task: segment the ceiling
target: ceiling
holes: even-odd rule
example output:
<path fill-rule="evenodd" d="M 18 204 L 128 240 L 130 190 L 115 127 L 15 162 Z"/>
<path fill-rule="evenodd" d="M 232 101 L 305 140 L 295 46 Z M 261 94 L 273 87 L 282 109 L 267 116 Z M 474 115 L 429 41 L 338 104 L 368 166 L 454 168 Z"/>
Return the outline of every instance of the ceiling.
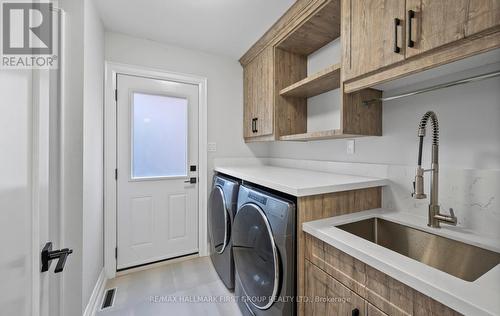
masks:
<path fill-rule="evenodd" d="M 292 4 L 295 0 L 97 0 L 95 2 L 107 31 L 118 32 L 137 37 L 150 39 L 156 41 L 187 48 L 194 49 L 239 59 L 247 50 Z"/>

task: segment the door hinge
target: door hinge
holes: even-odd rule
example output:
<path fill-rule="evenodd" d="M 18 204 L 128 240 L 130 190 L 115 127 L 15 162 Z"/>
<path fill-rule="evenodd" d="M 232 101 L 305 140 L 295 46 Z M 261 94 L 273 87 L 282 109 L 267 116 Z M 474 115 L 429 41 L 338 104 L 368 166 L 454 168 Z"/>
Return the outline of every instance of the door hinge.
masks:
<path fill-rule="evenodd" d="M 117 89 L 115 89 L 115 101 L 117 101 L 117 95 L 118 97 Z"/>
<path fill-rule="evenodd" d="M 115 249 L 115 259 L 117 259 L 118 251 L 116 246 Z"/>
<path fill-rule="evenodd" d="M 115 169 L 115 180 L 119 179 L 118 178 L 118 171 L 119 170 Z"/>

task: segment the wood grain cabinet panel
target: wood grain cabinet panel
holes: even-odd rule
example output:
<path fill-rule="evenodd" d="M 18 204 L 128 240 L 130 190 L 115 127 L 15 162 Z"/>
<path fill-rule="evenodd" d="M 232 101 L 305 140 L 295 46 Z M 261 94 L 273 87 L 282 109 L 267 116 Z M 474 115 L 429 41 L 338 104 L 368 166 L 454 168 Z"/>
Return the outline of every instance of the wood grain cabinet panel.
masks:
<path fill-rule="evenodd" d="M 342 44 L 342 73 L 344 84 L 344 92 L 350 93 L 456 61 L 500 47 L 500 0 L 364 0 L 342 0 L 341 32 Z M 400 19 L 400 27 L 395 27 L 394 18 Z M 398 48 L 396 53 L 391 49 Z M 391 44 L 398 43 L 397 47 Z"/>
<path fill-rule="evenodd" d="M 243 133 L 245 140 L 253 136 L 255 132 L 254 129 L 253 121 L 256 116 L 255 109 L 254 110 L 255 104 L 254 88 L 256 72 L 257 72 L 256 66 L 257 65 L 253 63 L 243 69 L 243 80 L 244 84 L 243 95 L 244 99 L 243 118 Z"/>
<path fill-rule="evenodd" d="M 366 296 L 366 290 L 364 285 L 366 282 L 366 264 L 327 244 L 324 247 L 325 252 L 324 256 L 325 260 L 324 267 L 325 265 L 325 271 L 355 292 L 363 297 Z"/>
<path fill-rule="evenodd" d="M 469 0 L 406 0 L 407 20 L 407 40 L 406 57 L 408 58 L 447 44 L 461 39 L 465 37 L 465 30 Z M 410 39 L 414 42 L 413 47 L 410 47 Z M 414 16 L 410 17 L 408 12 L 414 12 Z"/>
<path fill-rule="evenodd" d="M 381 311 L 375 307 L 371 304 L 367 302 L 366 303 L 366 308 L 367 316 L 387 316 L 389 315 Z"/>
<path fill-rule="evenodd" d="M 264 50 L 251 61 L 244 69 L 244 133 L 245 137 L 254 137 L 273 134 L 273 121 L 274 107 L 273 98 L 274 94 L 273 73 L 274 69 L 273 64 L 273 49 L 270 47 Z"/>
<path fill-rule="evenodd" d="M 459 316 L 463 314 L 461 314 L 434 300 L 431 298 L 417 291 L 414 291 L 414 296 L 413 300 L 414 302 L 413 315 L 416 316 Z"/>
<path fill-rule="evenodd" d="M 343 81 L 352 78 L 404 60 L 404 34 L 405 0 L 343 0 L 342 4 L 343 8 L 342 27 L 343 32 L 342 37 L 342 43 L 344 51 L 343 56 Z M 395 19 L 399 19 L 399 26 L 395 25 Z M 399 47 L 399 51 L 395 52 L 395 46 Z"/>
<path fill-rule="evenodd" d="M 500 1 L 496 0 L 469 0 L 468 14 L 465 35 L 468 36 L 481 32 L 500 25 Z"/>
<path fill-rule="evenodd" d="M 316 263 L 320 261 L 319 265 L 321 266 L 322 258 L 323 254 L 321 254 L 323 242 L 317 241 L 314 246 L 314 250 L 309 249 L 309 254 L 306 253 L 306 238 L 307 234 L 301 229 L 304 222 L 326 218 L 381 207 L 381 187 L 363 189 L 339 192 L 303 197 L 298 198 L 297 205 L 297 291 L 299 296 L 304 296 L 305 284 L 305 264 L 306 256 L 313 259 Z M 297 307 L 298 315 L 304 315 L 304 305 L 300 301 Z M 309 236 L 310 241 L 315 237 Z"/>
<path fill-rule="evenodd" d="M 398 281 L 379 271 L 367 265 L 366 268 L 366 299 L 376 307 L 387 314 L 396 316 L 399 315 L 413 315 L 413 304 L 414 290 Z"/>
<path fill-rule="evenodd" d="M 365 300 L 320 269 L 308 261 L 306 261 L 306 276 L 307 280 L 305 292 L 307 299 L 305 306 L 305 316 L 349 316 L 353 315 L 366 316 L 366 307 Z"/>
<path fill-rule="evenodd" d="M 306 247 L 305 245 L 306 251 L 305 258 L 315 265 L 324 270 L 325 270 L 325 256 L 324 243 L 320 240 L 308 234 L 304 234 Z"/>
<path fill-rule="evenodd" d="M 306 233 L 305 242 L 305 264 L 304 283 L 301 293 L 310 299 L 314 297 L 325 297 L 337 295 L 345 295 L 345 291 L 338 284 L 348 289 L 355 298 L 359 297 L 365 301 L 364 311 L 370 316 L 400 315 L 429 316 L 457 316 L 461 314 L 372 267 L 328 244 Z M 305 316 L 315 312 L 328 314 L 328 305 L 308 302 L 305 307 Z M 333 284 L 330 289 L 324 282 L 329 282 Z M 333 310 L 342 314 L 345 310 Z"/>

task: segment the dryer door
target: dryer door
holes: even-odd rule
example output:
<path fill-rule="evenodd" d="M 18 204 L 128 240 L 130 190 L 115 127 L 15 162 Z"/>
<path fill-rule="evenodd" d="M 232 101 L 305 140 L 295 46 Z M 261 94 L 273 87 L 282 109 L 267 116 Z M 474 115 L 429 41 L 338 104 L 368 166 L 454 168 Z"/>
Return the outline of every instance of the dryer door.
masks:
<path fill-rule="evenodd" d="M 279 286 L 280 266 L 278 252 L 274 240 L 271 228 L 265 214 L 258 205 L 251 203 L 246 203 L 238 211 L 234 220 L 233 227 L 233 252 L 236 270 L 241 281 L 242 287 L 252 305 L 259 309 L 268 309 L 273 303 L 278 294 Z"/>
<path fill-rule="evenodd" d="M 230 219 L 223 190 L 220 186 L 216 185 L 212 191 L 210 198 L 210 203 L 208 211 L 209 236 L 210 238 L 212 250 L 218 254 L 222 254 L 228 245 L 230 236 Z"/>

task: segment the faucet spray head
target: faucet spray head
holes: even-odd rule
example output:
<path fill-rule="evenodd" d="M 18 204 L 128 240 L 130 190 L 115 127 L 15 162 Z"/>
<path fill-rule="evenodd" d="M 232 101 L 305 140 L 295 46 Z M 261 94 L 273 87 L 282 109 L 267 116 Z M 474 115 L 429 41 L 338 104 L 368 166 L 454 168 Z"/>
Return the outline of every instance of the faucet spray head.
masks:
<path fill-rule="evenodd" d="M 413 191 L 412 196 L 416 199 L 424 199 L 428 196 L 424 193 L 424 179 L 423 175 L 424 173 L 424 169 L 419 166 L 418 166 L 416 170 L 416 172 L 415 179 L 413 183 L 414 189 L 414 193 Z"/>

